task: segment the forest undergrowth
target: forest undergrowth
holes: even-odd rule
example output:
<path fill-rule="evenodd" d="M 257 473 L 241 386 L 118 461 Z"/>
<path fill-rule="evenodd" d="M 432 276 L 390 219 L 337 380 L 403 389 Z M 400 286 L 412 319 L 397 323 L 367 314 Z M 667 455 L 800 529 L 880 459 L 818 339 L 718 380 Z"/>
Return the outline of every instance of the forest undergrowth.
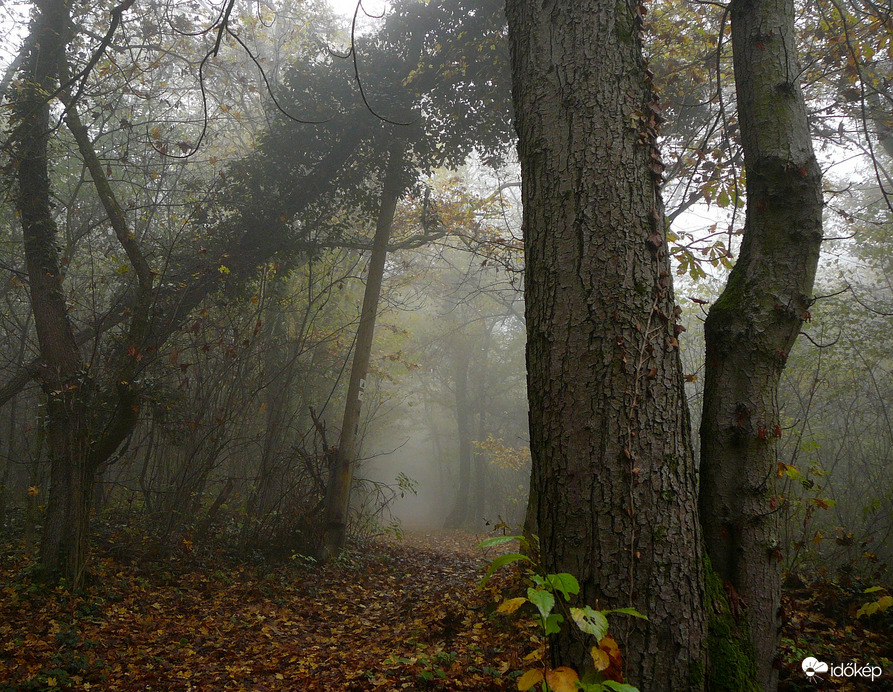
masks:
<path fill-rule="evenodd" d="M 30 580 L 31 562 L 19 544 L 4 543 L 0 560 L 0 691 L 65 690 L 441 690 L 445 691 L 517 689 L 516 680 L 537 645 L 533 619 L 495 614 L 498 603 L 522 590 L 517 571 L 501 569 L 482 591 L 478 587 L 487 561 L 496 555 L 475 549 L 482 536 L 459 532 L 411 533 L 402 540 L 379 539 L 354 547 L 335 563 L 323 567 L 299 556 L 273 564 L 258 559 L 248 562 L 196 550 L 186 538 L 175 552 L 164 559 L 111 551 L 109 543 L 98 542 L 88 586 L 78 594 L 61 587 L 45 589 Z M 822 581 L 809 585 L 798 582 L 786 597 L 786 625 L 782 655 L 782 690 L 816 689 L 801 673 L 799 663 L 807 654 L 831 661 L 890 662 L 893 621 L 889 613 L 858 619 L 853 613 L 865 599 L 855 586 Z M 829 679 L 824 689 L 857 690 L 864 688 Z M 893 689 L 889 679 L 876 681 L 870 689 Z"/>

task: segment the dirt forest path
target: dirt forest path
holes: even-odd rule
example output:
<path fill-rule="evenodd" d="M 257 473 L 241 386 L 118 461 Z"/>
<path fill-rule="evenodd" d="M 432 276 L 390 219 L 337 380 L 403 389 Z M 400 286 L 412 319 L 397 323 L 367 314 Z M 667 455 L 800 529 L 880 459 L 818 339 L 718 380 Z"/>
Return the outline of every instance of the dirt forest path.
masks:
<path fill-rule="evenodd" d="M 107 556 L 96 557 L 94 584 L 78 596 L 59 589 L 46 592 L 30 586 L 20 577 L 25 564 L 15 564 L 4 554 L 0 574 L 0 691 L 50 690 L 327 690 L 498 690 L 515 688 L 510 674 L 522 666 L 521 657 L 532 648 L 518 622 L 487 617 L 499 599 L 500 579 L 494 579 L 482 593 L 477 587 L 487 558 L 475 547 L 482 537 L 456 532 L 411 533 L 402 541 L 378 540 L 332 565 L 236 566 L 226 569 L 211 564 L 199 570 L 194 559 L 147 567 L 120 563 Z"/>

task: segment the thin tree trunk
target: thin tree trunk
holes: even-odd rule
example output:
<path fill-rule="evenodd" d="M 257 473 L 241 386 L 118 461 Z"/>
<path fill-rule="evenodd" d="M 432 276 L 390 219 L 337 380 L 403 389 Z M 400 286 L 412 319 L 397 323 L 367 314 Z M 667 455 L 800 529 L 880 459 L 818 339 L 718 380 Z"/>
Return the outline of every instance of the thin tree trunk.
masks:
<path fill-rule="evenodd" d="M 776 395 L 779 379 L 809 307 L 822 237 L 821 173 L 812 148 L 796 58 L 793 0 L 735 0 L 731 6 L 732 34 L 739 117 L 747 178 L 747 210 L 742 248 L 725 290 L 710 310 L 705 326 L 707 355 L 701 437 L 700 507 L 706 545 L 715 572 L 741 596 L 756 652 L 759 682 L 767 691 L 776 689 L 778 674 L 774 664 L 780 628 L 781 551 L 775 502 L 776 450 L 781 431 Z"/>
<path fill-rule="evenodd" d="M 473 450 L 472 456 L 473 478 L 473 486 L 472 499 L 469 510 L 469 527 L 473 532 L 478 530 L 484 525 L 488 495 L 488 472 L 486 456 L 480 448 Z M 479 404 L 478 415 L 477 441 L 482 441 L 486 439 L 486 408 Z"/>
<path fill-rule="evenodd" d="M 50 110 L 47 95 L 53 91 L 69 33 L 69 18 L 66 3 L 57 1 L 41 4 L 32 21 L 33 42 L 24 65 L 22 85 L 14 102 L 14 159 L 18 182 L 17 207 L 21 219 L 32 310 L 40 351 L 39 377 L 46 396 L 46 421 L 50 468 L 50 490 L 40 549 L 40 565 L 46 575 L 57 574 L 70 580 L 75 587 L 80 585 L 85 567 L 87 531 L 94 470 L 89 463 L 86 443 L 91 382 L 84 368 L 69 318 L 56 242 L 57 229 L 52 210 L 47 148 L 50 131 Z"/>
<path fill-rule="evenodd" d="M 259 463 L 253 485 L 254 489 L 249 496 L 239 541 L 241 552 L 245 552 L 250 544 L 258 538 L 260 530 L 269 517 L 282 492 L 282 464 L 279 453 L 286 443 L 285 436 L 286 421 L 291 405 L 290 392 L 297 369 L 287 356 L 288 342 L 283 316 L 278 312 L 277 299 L 280 291 L 278 282 L 271 289 L 270 303 L 265 309 L 264 323 L 267 348 L 264 354 L 263 378 L 268 382 L 265 392 L 266 417 Z"/>
<path fill-rule="evenodd" d="M 468 390 L 468 373 L 470 365 L 470 346 L 458 347 L 454 355 L 454 393 L 457 428 L 459 484 L 453 507 L 444 524 L 445 528 L 454 529 L 462 528 L 468 519 L 470 497 L 472 492 L 471 483 L 472 469 L 470 400 Z"/>
<path fill-rule="evenodd" d="M 363 393 L 370 357 L 390 234 L 398 201 L 404 190 L 403 177 L 404 149 L 400 144 L 392 150 L 384 177 L 379 212 L 370 260 L 347 393 L 338 447 L 330 471 L 325 501 L 326 528 L 320 558 L 327 560 L 335 556 L 345 545 L 352 482 L 356 464 L 356 448 Z"/>
<path fill-rule="evenodd" d="M 492 338 L 492 332 L 496 325 L 494 321 L 483 325 L 483 344 L 481 349 L 480 372 L 477 384 L 478 393 L 475 399 L 478 419 L 477 441 L 482 442 L 487 438 L 487 419 L 489 384 L 489 355 Z M 486 454 L 479 448 L 474 450 L 472 460 L 474 477 L 472 499 L 470 508 L 471 530 L 479 530 L 483 524 L 488 496 L 488 467 Z"/>

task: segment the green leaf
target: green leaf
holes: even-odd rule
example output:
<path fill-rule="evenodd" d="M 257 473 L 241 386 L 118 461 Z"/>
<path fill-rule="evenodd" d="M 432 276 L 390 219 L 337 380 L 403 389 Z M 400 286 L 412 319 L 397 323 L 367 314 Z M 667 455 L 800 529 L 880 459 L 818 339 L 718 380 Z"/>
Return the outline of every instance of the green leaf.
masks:
<path fill-rule="evenodd" d="M 603 690 L 602 684 L 606 678 L 603 673 L 590 668 L 584 674 L 581 680 L 584 690 L 589 689 L 587 686 L 591 686 L 595 689 Z M 599 687 L 595 688 L 596 684 Z"/>
<path fill-rule="evenodd" d="M 507 553 L 496 558 L 491 562 L 479 587 L 482 588 L 496 570 L 501 567 L 516 561 L 524 560 L 531 562 L 530 558 L 519 553 Z"/>
<path fill-rule="evenodd" d="M 549 616 L 555 604 L 555 599 L 553 594 L 548 591 L 537 589 L 531 587 L 527 589 L 528 598 L 538 609 L 544 621 Z"/>
<path fill-rule="evenodd" d="M 631 685 L 608 680 L 603 683 L 605 687 L 616 692 L 639 692 L 638 688 Z"/>
<path fill-rule="evenodd" d="M 886 590 L 885 587 L 879 586 L 874 586 L 872 587 L 866 588 L 863 593 L 872 593 Z"/>
<path fill-rule="evenodd" d="M 526 539 L 522 536 L 496 536 L 494 537 L 488 538 L 482 541 L 478 544 L 477 549 L 484 549 L 505 544 L 518 540 L 522 545 L 526 545 Z"/>
<path fill-rule="evenodd" d="M 561 592 L 564 596 L 566 600 L 570 600 L 570 596 L 578 594 L 580 590 L 578 580 L 572 575 L 568 573 L 559 573 L 557 574 L 550 574 L 546 575 L 546 581 L 553 590 Z"/>
<path fill-rule="evenodd" d="M 556 634 L 560 632 L 560 626 L 564 621 L 563 615 L 556 613 L 551 613 L 545 620 L 543 626 L 545 635 Z"/>
<path fill-rule="evenodd" d="M 859 608 L 856 614 L 857 619 L 865 615 L 870 616 L 875 614 L 879 609 L 879 604 L 876 602 L 871 602 L 866 604 Z"/>
<path fill-rule="evenodd" d="M 572 618 L 577 625 L 579 629 L 585 633 L 595 636 L 597 640 L 601 640 L 606 634 L 608 630 L 608 623 L 607 619 L 603 613 L 595 610 L 588 606 L 582 608 L 570 607 L 570 613 Z"/>
<path fill-rule="evenodd" d="M 630 607 L 624 608 L 602 611 L 605 615 L 613 613 L 622 614 L 633 616 L 641 619 L 648 620 L 647 616 L 641 613 L 634 608 Z"/>
<path fill-rule="evenodd" d="M 795 467 L 791 465 L 785 464 L 784 466 L 784 470 L 786 474 L 790 479 L 795 480 L 799 480 L 803 478 L 803 477 L 799 470 Z"/>

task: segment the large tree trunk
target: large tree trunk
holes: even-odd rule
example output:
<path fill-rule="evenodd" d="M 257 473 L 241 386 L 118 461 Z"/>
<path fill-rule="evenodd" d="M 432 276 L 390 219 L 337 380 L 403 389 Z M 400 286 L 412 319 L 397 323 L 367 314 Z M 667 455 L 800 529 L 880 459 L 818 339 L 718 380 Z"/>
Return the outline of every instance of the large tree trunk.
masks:
<path fill-rule="evenodd" d="M 706 544 L 715 571 L 742 596 L 757 657 L 759 680 L 766 691 L 777 688 L 777 671 L 773 665 L 779 634 L 781 555 L 775 506 L 776 446 L 781 433 L 776 396 L 779 377 L 809 307 L 822 236 L 821 173 L 812 149 L 804 103 L 797 79 L 793 0 L 735 0 L 731 11 L 738 107 L 747 178 L 747 207 L 744 237 L 739 257 L 722 295 L 711 308 L 705 326 L 707 354 L 701 438 L 700 506 Z"/>
<path fill-rule="evenodd" d="M 703 567 L 697 512 L 696 477 L 683 384 L 659 182 L 660 164 L 654 146 L 658 112 L 641 52 L 640 21 L 634 5 L 606 0 L 509 0 L 507 6 L 512 54 L 513 91 L 523 179 L 528 378 L 532 458 L 532 492 L 545 569 L 575 573 L 582 585 L 581 601 L 604 608 L 633 606 L 648 616 L 648 621 L 614 616 L 610 626 L 626 658 L 629 681 L 644 690 L 689 690 L 703 687 L 704 653 Z M 553 661 L 581 669 L 591 666 L 588 645 L 571 624 L 553 639 Z"/>

